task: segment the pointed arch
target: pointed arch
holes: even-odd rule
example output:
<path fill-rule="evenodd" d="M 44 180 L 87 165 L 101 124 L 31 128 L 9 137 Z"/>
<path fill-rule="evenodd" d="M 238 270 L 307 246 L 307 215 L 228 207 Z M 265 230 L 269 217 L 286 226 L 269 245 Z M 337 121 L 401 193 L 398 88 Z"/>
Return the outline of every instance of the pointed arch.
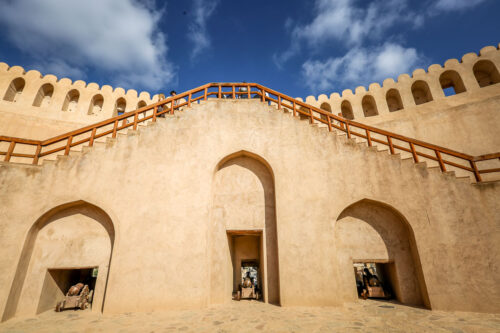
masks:
<path fill-rule="evenodd" d="M 47 84 L 42 85 L 38 91 L 36 96 L 33 102 L 33 106 L 38 107 L 45 107 L 49 106 L 51 101 L 54 90 L 54 86 L 49 83 L 45 83 Z"/>
<path fill-rule="evenodd" d="M 231 293 L 238 289 L 238 275 L 243 259 L 251 259 L 259 263 L 259 273 L 265 302 L 280 305 L 278 247 L 276 217 L 274 176 L 271 166 L 264 158 L 248 151 L 240 151 L 222 158 L 215 168 L 211 214 L 211 226 L 210 234 L 212 253 L 211 266 L 220 268 L 211 272 L 210 303 L 221 303 L 228 302 L 231 298 Z M 242 257 L 240 237 L 246 238 L 245 242 L 254 244 L 250 257 Z M 238 235 L 234 234 L 234 230 L 238 230 Z"/>
<path fill-rule="evenodd" d="M 76 108 L 79 100 L 80 94 L 78 90 L 76 89 L 71 89 L 66 96 L 64 101 L 62 110 L 65 111 L 72 112 L 76 111 Z"/>
<path fill-rule="evenodd" d="M 388 264 L 386 280 L 391 287 L 396 297 L 401 303 L 411 305 L 424 305 L 429 308 L 431 307 L 421 265 L 413 229 L 406 218 L 395 208 L 385 203 L 364 198 L 346 207 L 338 216 L 335 226 L 335 239 L 341 273 L 344 283 L 352 285 L 352 296 L 357 297 L 356 288 L 352 271 L 352 263 L 367 262 L 384 263 Z"/>
<path fill-rule="evenodd" d="M 78 200 L 59 205 L 47 211 L 35 221 L 28 232 L 23 246 L 2 318 L 2 322 L 16 315 L 19 303 L 35 305 L 32 298 L 23 299 L 25 289 L 30 287 L 30 292 L 25 292 L 28 296 L 33 294 L 40 295 L 41 284 L 39 283 L 42 278 L 37 272 L 46 272 L 49 268 L 60 267 L 79 267 L 81 258 L 86 258 L 98 264 L 100 274 L 94 295 L 94 307 L 102 312 L 110 267 L 115 238 L 115 227 L 109 215 L 98 206 L 82 200 Z M 100 244 L 104 246 L 99 252 L 100 260 L 94 261 L 96 253 L 89 252 L 92 246 L 81 247 L 77 256 L 72 256 L 74 250 L 74 244 L 82 241 L 89 242 L 93 245 Z M 91 236 L 80 234 L 87 228 L 92 229 Z M 44 251 L 46 256 L 40 256 L 39 249 L 44 246 L 49 248 Z M 96 234 L 101 236 L 97 239 L 92 239 Z M 33 286 L 28 282 L 37 281 Z M 70 228 L 65 228 L 65 224 L 69 224 Z M 67 251 L 68 245 L 73 251 Z M 84 228 L 74 228 L 79 225 Z M 106 234 L 107 240 L 102 238 Z M 39 234 L 43 234 L 40 240 Z"/>
<path fill-rule="evenodd" d="M 484 87 L 495 84 L 500 83 L 500 76 L 499 72 L 497 68 L 493 62 L 489 60 L 478 60 L 473 67 L 473 72 L 476 79 L 480 87 Z"/>
<path fill-rule="evenodd" d="M 14 102 L 18 101 L 21 94 L 24 89 L 25 85 L 25 81 L 23 78 L 19 77 L 12 80 L 7 90 L 4 95 L 4 100 L 7 101 Z"/>
<path fill-rule="evenodd" d="M 418 80 L 413 83 L 411 87 L 412 94 L 416 105 L 424 104 L 433 100 L 428 84 L 424 81 L 422 80 Z"/>
<path fill-rule="evenodd" d="M 398 111 L 403 109 L 403 105 L 401 97 L 399 91 L 395 89 L 390 89 L 386 94 L 386 99 L 388 107 L 390 112 Z"/>
<path fill-rule="evenodd" d="M 378 111 L 375 100 L 372 95 L 365 95 L 362 100 L 362 106 L 363 112 L 365 117 L 369 117 L 378 115 Z"/>

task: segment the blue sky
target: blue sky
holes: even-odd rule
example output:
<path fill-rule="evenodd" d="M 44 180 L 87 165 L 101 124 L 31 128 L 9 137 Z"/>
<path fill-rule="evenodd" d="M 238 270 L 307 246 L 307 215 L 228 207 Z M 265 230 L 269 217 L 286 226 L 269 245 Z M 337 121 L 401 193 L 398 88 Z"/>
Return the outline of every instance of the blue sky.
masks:
<path fill-rule="evenodd" d="M 0 61 L 49 74 L 103 84 L 148 91 L 153 94 L 174 89 L 181 92 L 209 82 L 257 82 L 295 97 L 337 92 L 393 77 L 436 63 L 443 64 L 448 58 L 459 58 L 465 53 L 478 51 L 484 46 L 500 43 L 500 0 L 384 0 L 380 1 L 350 0 L 288 0 L 284 1 L 186 0 L 182 1 L 124 0 L 0 0 L 0 27 L 4 33 L 0 34 Z"/>

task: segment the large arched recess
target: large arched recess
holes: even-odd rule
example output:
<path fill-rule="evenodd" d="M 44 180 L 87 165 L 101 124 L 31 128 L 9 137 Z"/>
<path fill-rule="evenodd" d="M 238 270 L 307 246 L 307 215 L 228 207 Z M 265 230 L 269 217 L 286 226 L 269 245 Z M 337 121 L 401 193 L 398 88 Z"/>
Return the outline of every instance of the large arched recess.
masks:
<path fill-rule="evenodd" d="M 342 280 L 342 286 L 347 289 L 346 298 L 357 297 L 355 281 L 353 271 L 353 262 L 383 262 L 390 263 L 388 278 L 397 300 L 406 305 L 431 307 L 417 249 L 413 231 L 409 223 L 401 213 L 391 206 L 381 202 L 368 199 L 364 199 L 346 207 L 338 217 L 335 228 L 335 239 L 339 264 L 340 276 Z"/>
<path fill-rule="evenodd" d="M 224 303 L 230 301 L 232 292 L 237 288 L 236 278 L 238 266 L 236 262 L 239 258 L 234 252 L 231 242 L 231 232 L 241 232 L 246 235 L 260 231 L 260 269 L 262 276 L 262 285 L 264 300 L 269 303 L 279 305 L 280 301 L 278 246 L 276 218 L 274 176 L 271 166 L 261 156 L 245 151 L 240 151 L 229 155 L 222 159 L 215 168 L 210 217 L 210 224 L 209 233 L 211 258 L 210 263 L 210 303 Z"/>
<path fill-rule="evenodd" d="M 104 210 L 83 200 L 79 200 L 54 207 L 39 217 L 29 230 L 24 242 L 2 319 L 4 321 L 17 315 L 31 315 L 46 310 L 49 305 L 43 294 L 49 269 L 76 269 L 94 267 L 99 267 L 94 294 L 92 311 L 102 311 L 104 302 L 115 237 L 115 230 L 112 220 Z"/>

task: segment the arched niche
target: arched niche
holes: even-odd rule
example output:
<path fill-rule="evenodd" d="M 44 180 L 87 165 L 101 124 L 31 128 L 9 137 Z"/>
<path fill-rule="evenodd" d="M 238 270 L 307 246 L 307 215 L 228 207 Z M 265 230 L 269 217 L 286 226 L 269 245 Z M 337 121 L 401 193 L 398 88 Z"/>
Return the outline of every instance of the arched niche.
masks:
<path fill-rule="evenodd" d="M 214 176 L 210 231 L 211 262 L 210 267 L 210 303 L 226 303 L 230 301 L 232 293 L 237 291 L 240 282 L 241 268 L 244 260 L 259 262 L 259 283 L 265 302 L 280 305 L 278 249 L 276 218 L 274 177 L 271 167 L 265 160 L 257 155 L 245 151 L 241 151 L 230 155 L 220 161 L 216 168 Z"/>
<path fill-rule="evenodd" d="M 480 87 L 484 87 L 495 84 L 500 82 L 500 76 L 499 72 L 494 63 L 489 60 L 479 60 L 473 67 L 473 72 L 476 79 Z"/>
<path fill-rule="evenodd" d="M 47 83 L 43 85 L 42 85 L 38 91 L 33 103 L 33 106 L 38 107 L 46 107 L 50 105 L 51 100 L 54 90 L 53 84 Z"/>
<path fill-rule="evenodd" d="M 115 236 L 114 224 L 108 214 L 100 208 L 85 201 L 76 201 L 54 207 L 38 218 L 29 230 L 25 240 L 2 318 L 3 321 L 16 316 L 32 315 L 54 309 L 57 302 L 62 300 L 68 288 L 68 276 L 60 272 L 69 270 L 78 271 L 84 269 L 98 268 L 92 305 L 92 311 L 102 311 L 104 304 L 104 299 Z"/>
<path fill-rule="evenodd" d="M 320 107 L 321 109 L 330 113 L 332 112 L 331 107 L 331 105 L 329 103 L 325 102 L 323 102 Z M 327 117 L 325 115 L 321 114 L 321 119 L 326 120 L 327 120 Z"/>
<path fill-rule="evenodd" d="M 101 113 L 104 101 L 103 96 L 100 94 L 94 95 L 89 106 L 88 114 L 91 115 L 96 115 Z"/>
<path fill-rule="evenodd" d="M 79 100 L 80 94 L 78 90 L 76 89 L 71 89 L 66 96 L 64 101 L 62 110 L 65 111 L 72 112 L 76 111 L 76 108 Z"/>
<path fill-rule="evenodd" d="M 389 111 L 392 112 L 397 111 L 403 109 L 403 105 L 401 97 L 399 91 L 395 89 L 390 89 L 386 94 L 386 99 Z"/>
<path fill-rule="evenodd" d="M 143 100 L 139 101 L 137 105 L 137 109 L 139 109 L 146 106 L 148 104 L 144 101 Z"/>
<path fill-rule="evenodd" d="M 365 117 L 369 117 L 378 115 L 378 111 L 375 100 L 372 95 L 365 95 L 362 100 L 362 106 L 363 112 Z"/>
<path fill-rule="evenodd" d="M 454 95 L 457 94 L 462 93 L 466 91 L 463 81 L 457 71 L 451 70 L 447 70 L 441 74 L 439 79 L 441 87 L 446 96 Z"/>
<path fill-rule="evenodd" d="M 24 89 L 25 85 L 25 81 L 24 79 L 19 77 L 20 78 L 13 79 L 8 88 L 5 94 L 3 99 L 6 101 L 15 102 L 19 100 L 19 97 Z"/>
<path fill-rule="evenodd" d="M 398 301 L 404 304 L 415 306 L 425 306 L 430 308 L 430 304 L 420 262 L 419 256 L 412 228 L 402 214 L 392 207 L 384 203 L 367 199 L 363 199 L 349 206 L 343 210 L 337 219 L 335 227 L 335 240 L 337 251 L 340 275 L 346 299 L 358 299 L 355 279 L 352 266 L 356 263 L 378 263 L 384 267 L 384 274 L 382 278 L 392 291 L 392 293 Z"/>
<path fill-rule="evenodd" d="M 351 102 L 344 100 L 341 104 L 341 112 L 343 117 L 347 119 L 352 120 L 354 119 L 354 116 L 351 104 L 349 103 Z"/>
<path fill-rule="evenodd" d="M 433 100 L 428 84 L 424 81 L 420 80 L 413 82 L 411 89 L 414 100 L 416 105 L 424 104 Z"/>
<path fill-rule="evenodd" d="M 117 100 L 115 104 L 114 115 L 120 115 L 124 113 L 126 109 L 126 100 L 122 97 L 118 99 Z"/>

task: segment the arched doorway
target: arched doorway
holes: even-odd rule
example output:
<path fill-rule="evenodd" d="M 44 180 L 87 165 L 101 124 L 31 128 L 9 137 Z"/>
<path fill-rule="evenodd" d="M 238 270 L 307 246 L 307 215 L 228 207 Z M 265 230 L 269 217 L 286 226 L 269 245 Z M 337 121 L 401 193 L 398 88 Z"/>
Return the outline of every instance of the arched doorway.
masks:
<path fill-rule="evenodd" d="M 54 309 L 57 302 L 61 301 L 74 279 L 86 279 L 91 280 L 89 276 L 82 277 L 82 274 L 93 274 L 94 295 L 92 305 L 92 311 L 102 311 L 108 275 L 115 235 L 114 227 L 110 217 L 101 208 L 84 201 L 76 201 L 55 207 L 44 214 L 35 222 L 29 231 L 22 250 L 3 316 L 2 321 L 18 315 L 31 315 Z"/>
<path fill-rule="evenodd" d="M 238 290 L 242 272 L 244 267 L 252 264 L 259 273 L 260 288 L 264 301 L 273 304 L 280 304 L 278 250 L 275 203 L 274 176 L 268 162 L 256 155 L 245 151 L 241 151 L 222 159 L 215 170 L 210 230 L 211 263 L 210 268 L 211 275 L 210 303 L 225 303 L 231 300 L 231 295 Z"/>
<path fill-rule="evenodd" d="M 353 271 L 357 264 L 368 263 L 380 266 L 380 274 L 385 275 L 384 283 L 388 285 L 392 295 L 403 304 L 430 307 L 423 275 L 412 229 L 404 217 L 395 209 L 383 203 L 366 199 L 364 199 L 346 207 L 338 217 L 335 228 L 335 239 L 339 263 L 340 274 L 342 283 L 346 290 L 345 298 L 357 298 L 356 282 Z"/>

